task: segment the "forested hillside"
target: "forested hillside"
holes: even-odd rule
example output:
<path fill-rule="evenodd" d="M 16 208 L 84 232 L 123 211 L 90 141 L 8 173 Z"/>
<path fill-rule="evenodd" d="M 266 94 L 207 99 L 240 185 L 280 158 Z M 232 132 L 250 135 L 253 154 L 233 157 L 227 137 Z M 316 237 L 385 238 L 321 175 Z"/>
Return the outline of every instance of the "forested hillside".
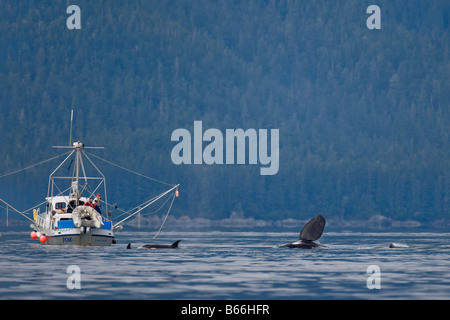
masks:
<path fill-rule="evenodd" d="M 319 213 L 328 217 L 362 219 L 379 214 L 395 219 L 427 221 L 448 218 L 450 210 L 450 89 L 449 30 L 450 4 L 448 0 L 383 1 L 340 0 L 336 1 L 266 0 L 72 1 L 0 0 L 0 176 L 59 154 L 50 146 L 68 144 L 70 109 L 75 109 L 73 136 L 87 145 L 106 147 L 95 154 L 138 172 L 172 183 L 181 183 L 181 196 L 174 206 L 174 214 L 215 219 L 227 217 L 234 211 L 260 219 L 305 218 Z M 273 176 L 260 176 L 260 165 L 174 165 L 171 159 L 171 133 L 178 128 L 192 129 L 195 120 L 202 120 L 204 129 L 280 129 L 279 173 Z M 8 198 L 22 210 L 45 199 L 48 175 L 58 163 L 52 162 L 17 175 L 0 178 L 0 198 Z M 138 179 L 128 177 L 100 162 L 109 179 L 108 192 L 123 208 L 146 197 L 153 188 Z M 66 9 L 72 3 L 81 8 L 81 30 L 68 30 Z M 381 7 L 381 30 L 369 30 L 366 25 L 368 5 Z"/>

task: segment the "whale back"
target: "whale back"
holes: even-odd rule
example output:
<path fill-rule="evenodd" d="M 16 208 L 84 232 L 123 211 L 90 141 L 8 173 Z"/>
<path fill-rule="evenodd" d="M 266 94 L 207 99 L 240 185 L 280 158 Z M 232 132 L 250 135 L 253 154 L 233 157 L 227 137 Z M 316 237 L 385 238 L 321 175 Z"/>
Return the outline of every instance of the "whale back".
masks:
<path fill-rule="evenodd" d="M 299 239 L 305 241 L 313 241 L 318 240 L 321 236 L 323 232 L 325 225 L 326 221 L 324 217 L 320 215 L 317 215 L 317 216 L 311 219 L 303 228 L 300 233 Z"/>

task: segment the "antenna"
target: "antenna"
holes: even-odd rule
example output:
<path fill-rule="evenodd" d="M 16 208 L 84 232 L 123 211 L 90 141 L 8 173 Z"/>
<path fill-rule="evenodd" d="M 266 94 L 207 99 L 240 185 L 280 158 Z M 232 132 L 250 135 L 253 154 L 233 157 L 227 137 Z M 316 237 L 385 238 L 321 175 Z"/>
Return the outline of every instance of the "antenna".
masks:
<path fill-rule="evenodd" d="M 72 135 L 72 131 L 73 115 L 73 108 L 71 111 L 70 129 L 69 144 L 70 147 L 72 145 L 71 141 Z"/>

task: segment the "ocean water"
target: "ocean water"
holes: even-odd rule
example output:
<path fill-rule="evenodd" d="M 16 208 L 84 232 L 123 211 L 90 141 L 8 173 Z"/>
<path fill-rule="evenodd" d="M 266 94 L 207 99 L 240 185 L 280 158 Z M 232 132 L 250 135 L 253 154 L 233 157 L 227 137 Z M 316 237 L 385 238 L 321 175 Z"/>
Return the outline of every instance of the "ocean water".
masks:
<path fill-rule="evenodd" d="M 117 244 L 110 247 L 41 246 L 36 240 L 30 239 L 27 228 L 3 228 L 0 233 L 0 299 L 219 299 L 266 299 L 270 300 L 313 299 L 450 299 L 450 233 L 424 232 L 357 232 L 353 231 L 337 232 L 325 232 L 320 240 L 327 248 L 308 250 L 277 248 L 276 245 L 296 241 L 299 234 L 292 229 L 273 231 L 266 230 L 232 231 L 227 230 L 179 231 L 162 232 L 157 240 L 152 240 L 153 231 L 123 229 L 117 236 Z M 150 243 L 168 244 L 182 239 L 179 249 L 148 250 L 138 247 Z M 391 242 L 408 244 L 408 248 L 388 248 Z M 68 270 L 73 264 L 79 268 L 78 278 Z M 369 266 L 377 266 L 380 273 L 368 273 Z M 81 289 L 69 288 L 74 283 L 79 284 Z M 132 243 L 132 249 L 126 250 L 127 243 Z M 368 283 L 380 288 L 369 289 Z"/>

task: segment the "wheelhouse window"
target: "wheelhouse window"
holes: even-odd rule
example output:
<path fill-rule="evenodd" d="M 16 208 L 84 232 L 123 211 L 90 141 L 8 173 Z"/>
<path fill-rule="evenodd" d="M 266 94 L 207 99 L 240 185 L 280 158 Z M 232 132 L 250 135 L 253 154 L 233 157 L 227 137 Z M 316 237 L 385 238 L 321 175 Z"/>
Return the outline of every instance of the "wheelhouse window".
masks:
<path fill-rule="evenodd" d="M 59 202 L 55 204 L 55 209 L 58 210 L 65 209 L 66 207 L 66 203 L 64 202 Z"/>

